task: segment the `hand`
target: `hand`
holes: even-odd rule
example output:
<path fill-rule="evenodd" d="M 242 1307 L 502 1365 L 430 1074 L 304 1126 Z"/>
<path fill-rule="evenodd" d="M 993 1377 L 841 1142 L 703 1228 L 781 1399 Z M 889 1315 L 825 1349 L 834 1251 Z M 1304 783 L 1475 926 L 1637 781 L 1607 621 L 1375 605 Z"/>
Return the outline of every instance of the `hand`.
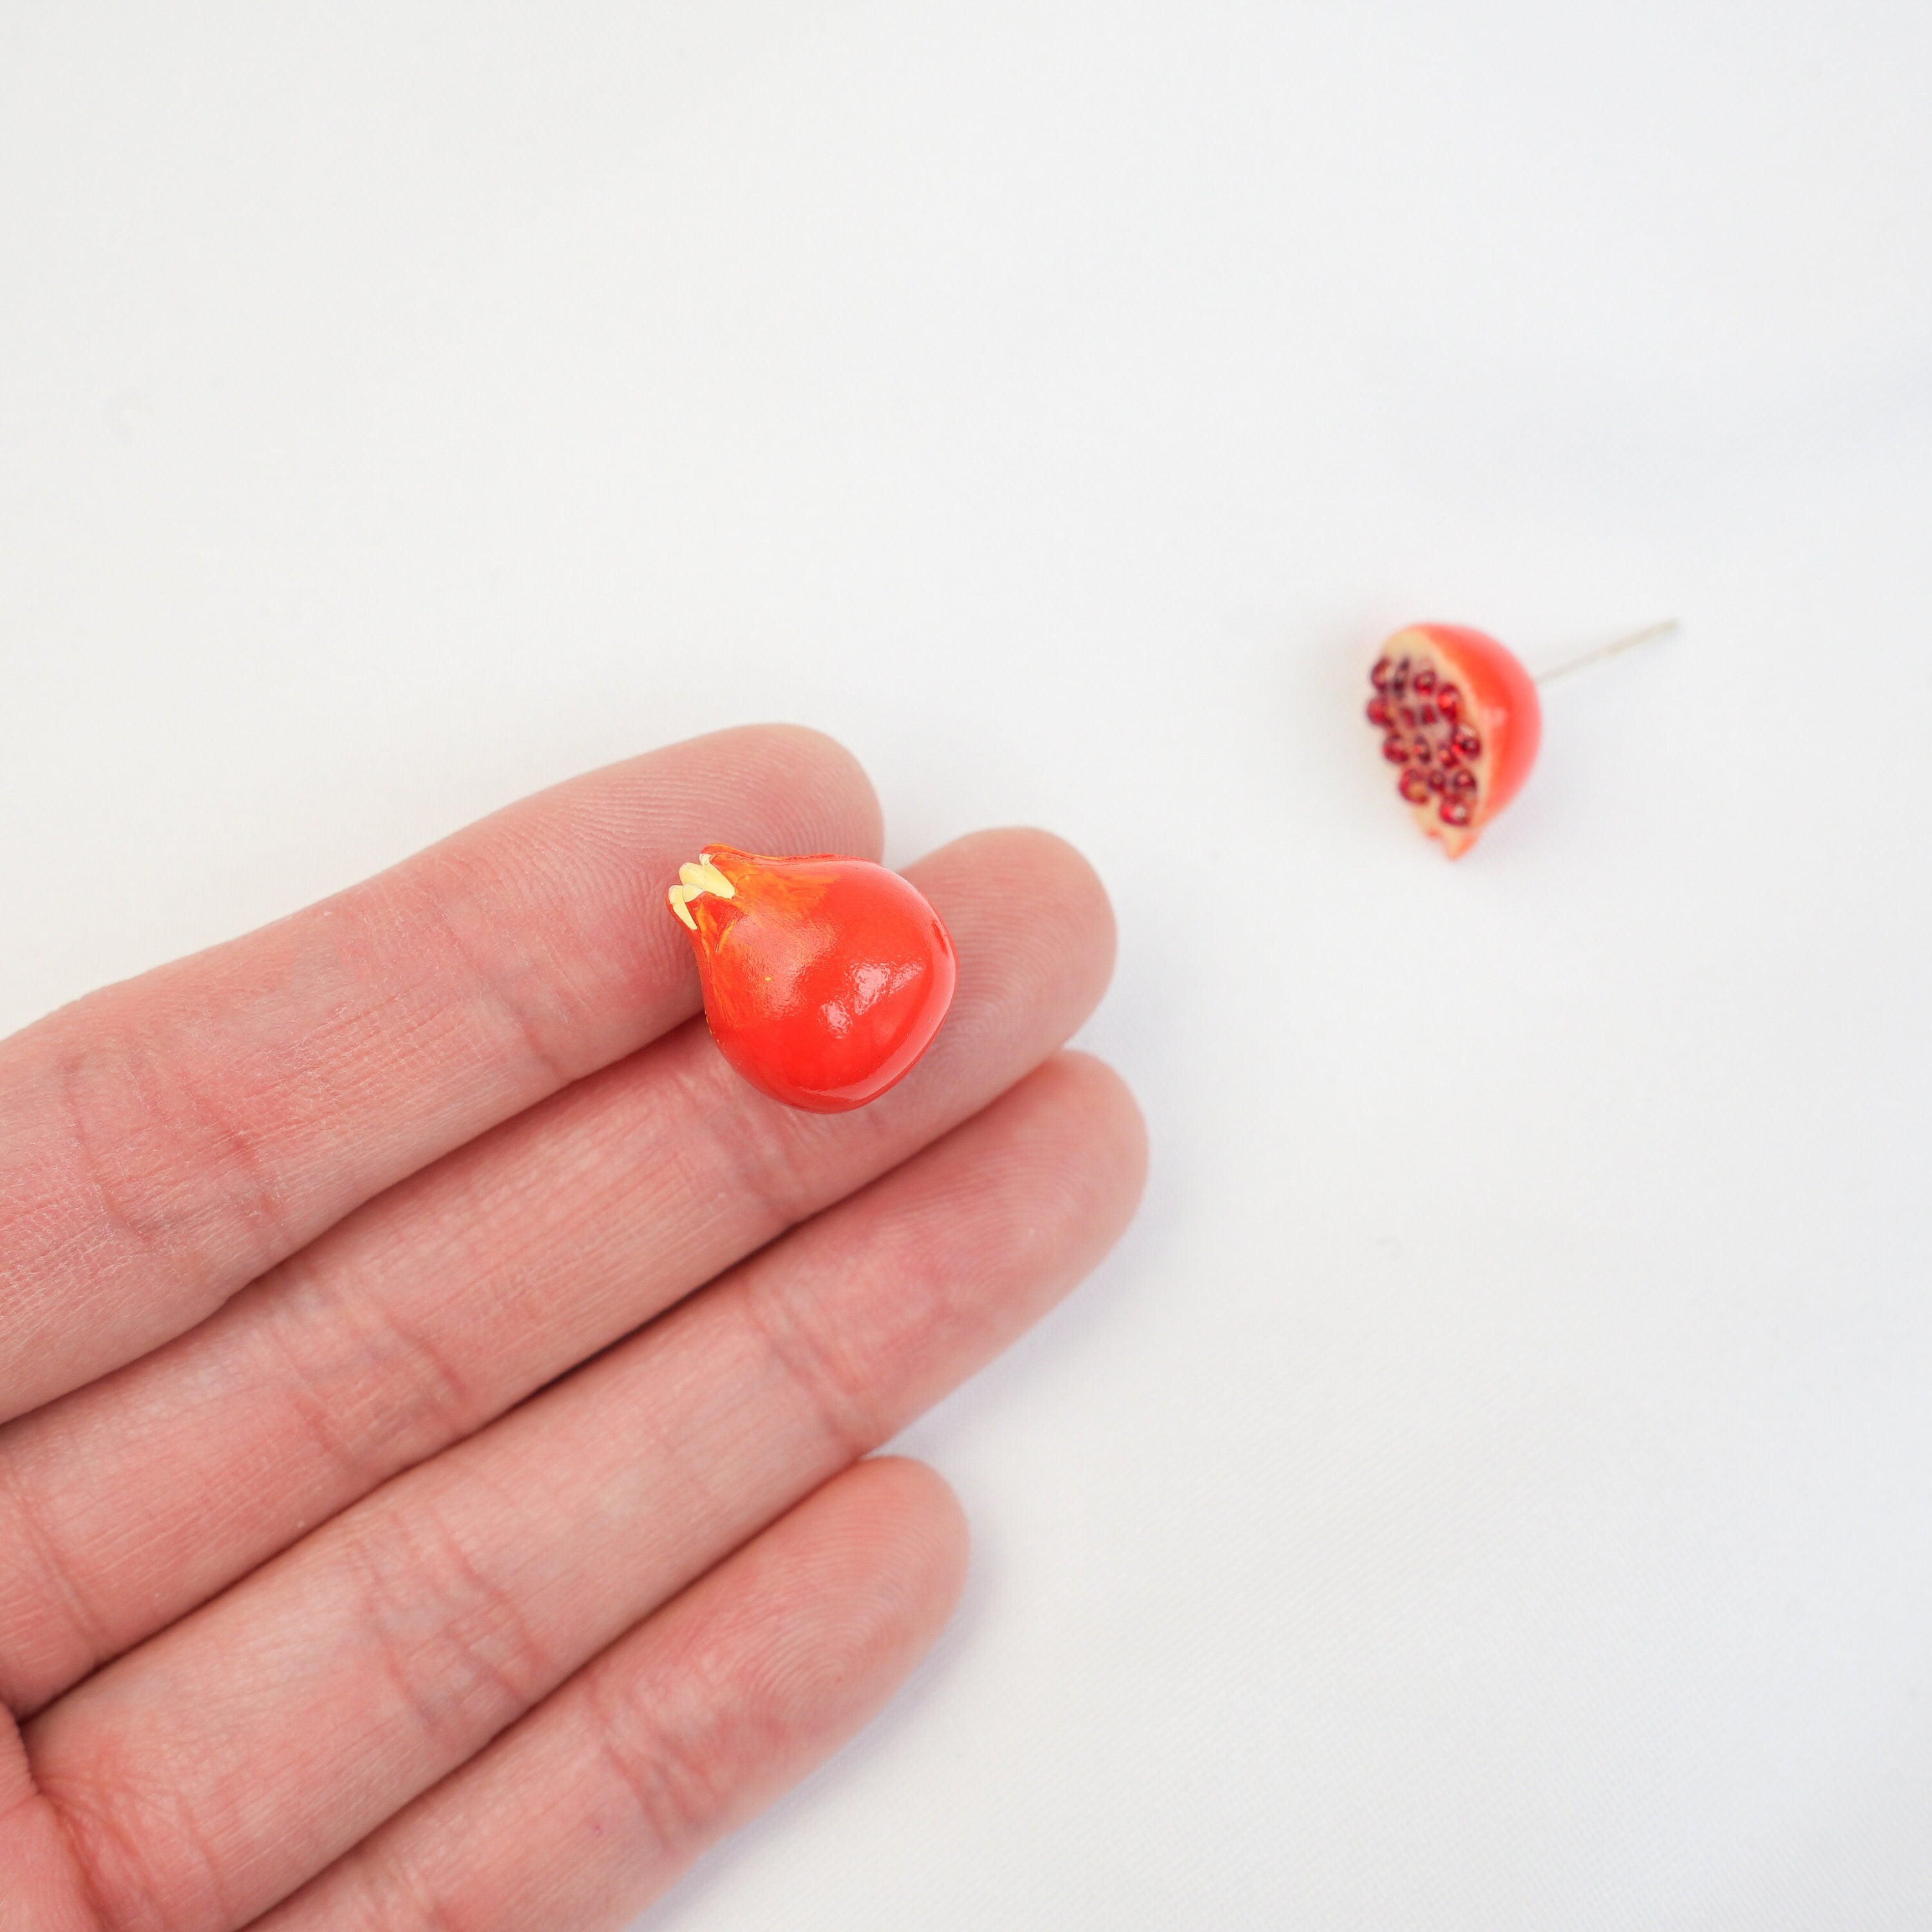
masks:
<path fill-rule="evenodd" d="M 711 1843 L 834 1748 L 892 1691 L 946 1618 L 962 1580 L 964 1532 L 950 1493 L 920 1465 L 864 1456 L 1014 1337 L 1102 1254 L 1132 1212 L 1144 1162 L 1138 1117 L 1118 1080 L 1093 1060 L 1055 1052 L 1099 998 L 1111 967 L 1112 920 L 1098 882 L 1068 848 L 1038 832 L 983 832 L 940 850 L 910 874 L 950 925 L 961 958 L 956 1002 L 926 1060 L 878 1103 L 843 1117 L 790 1112 L 736 1078 L 706 1036 L 685 936 L 664 907 L 664 884 L 701 844 L 877 854 L 878 808 L 853 761 L 813 734 L 762 728 L 700 740 L 594 774 L 512 807 L 368 883 L 242 940 L 89 997 L 0 1046 L 0 1884 L 4 1932 L 209 1932 L 256 1922 L 308 1932 L 560 1932 L 621 1923 Z"/>

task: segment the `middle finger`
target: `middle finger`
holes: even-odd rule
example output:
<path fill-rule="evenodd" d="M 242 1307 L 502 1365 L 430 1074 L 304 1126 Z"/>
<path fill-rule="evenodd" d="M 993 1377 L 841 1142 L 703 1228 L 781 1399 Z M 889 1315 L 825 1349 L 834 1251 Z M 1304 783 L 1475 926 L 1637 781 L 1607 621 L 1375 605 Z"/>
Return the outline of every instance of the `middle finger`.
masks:
<path fill-rule="evenodd" d="M 910 870 L 953 931 L 961 974 L 949 1020 L 916 1074 L 873 1106 L 842 1117 L 799 1114 L 765 1100 L 730 1072 L 698 1023 L 542 1104 L 382 1196 L 158 1354 L 0 1430 L 0 1702 L 28 1714 L 107 1660 L 172 1622 L 391 1476 L 462 1438 L 784 1229 L 876 1176 L 979 1109 L 1064 1041 L 1098 999 L 1112 964 L 1112 918 L 1097 880 L 1073 850 L 1045 833 L 1003 830 L 957 841 Z"/>
<path fill-rule="evenodd" d="M 1133 1208 L 1143 1156 L 1138 1117 L 1120 1083 L 1096 1062 L 1070 1054 L 1049 1063 L 946 1138 L 765 1250 L 678 1310 L 469 1441 L 398 1479 L 222 1598 L 78 1688 L 27 1729 L 38 1780 L 74 1832 L 108 1923 L 220 1932 L 262 1911 L 478 1748 L 624 1629 L 918 1412 L 1010 1341 L 1105 1251 Z"/>

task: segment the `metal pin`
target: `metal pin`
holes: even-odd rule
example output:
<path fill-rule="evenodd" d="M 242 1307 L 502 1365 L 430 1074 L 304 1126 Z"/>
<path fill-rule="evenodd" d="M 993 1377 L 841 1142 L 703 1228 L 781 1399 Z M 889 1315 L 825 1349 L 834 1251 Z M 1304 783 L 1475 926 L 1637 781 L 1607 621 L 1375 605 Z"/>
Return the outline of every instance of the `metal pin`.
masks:
<path fill-rule="evenodd" d="M 1678 620 L 1672 619 L 1657 622 L 1601 645 L 1594 646 L 1535 674 L 1535 682 L 1540 686 L 1598 663 L 1625 650 L 1673 634 L 1681 628 Z"/>

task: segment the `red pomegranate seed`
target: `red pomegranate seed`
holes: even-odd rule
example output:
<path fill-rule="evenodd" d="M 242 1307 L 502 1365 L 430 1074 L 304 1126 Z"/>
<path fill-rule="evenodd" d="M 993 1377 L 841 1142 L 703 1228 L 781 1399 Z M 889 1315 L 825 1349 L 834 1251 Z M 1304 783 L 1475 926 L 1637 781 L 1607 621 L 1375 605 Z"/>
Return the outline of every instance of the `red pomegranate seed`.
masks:
<path fill-rule="evenodd" d="M 1380 707 L 1370 711 L 1388 759 L 1397 768 L 1398 790 L 1413 803 L 1420 824 L 1453 860 L 1466 853 L 1488 820 L 1511 801 L 1528 772 L 1537 749 L 1540 714 L 1534 683 L 1514 656 L 1496 640 L 1465 626 L 1412 625 L 1387 639 L 1376 655 L 1371 676 Z"/>
<path fill-rule="evenodd" d="M 1378 694 L 1368 701 L 1365 714 L 1370 723 L 1380 727 L 1388 727 L 1391 722 L 1390 708 L 1386 699 Z"/>

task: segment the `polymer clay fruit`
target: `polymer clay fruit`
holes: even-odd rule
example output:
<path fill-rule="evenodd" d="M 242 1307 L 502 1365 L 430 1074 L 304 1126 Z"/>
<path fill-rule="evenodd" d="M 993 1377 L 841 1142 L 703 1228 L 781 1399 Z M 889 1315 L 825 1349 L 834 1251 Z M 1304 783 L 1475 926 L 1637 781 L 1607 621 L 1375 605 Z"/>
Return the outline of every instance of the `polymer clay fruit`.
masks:
<path fill-rule="evenodd" d="M 1429 622 L 1406 628 L 1388 640 L 1370 673 L 1373 692 L 1366 709 L 1369 721 L 1383 732 L 1382 754 L 1399 769 L 1396 786 L 1425 834 L 1440 841 L 1450 858 L 1459 857 L 1520 789 L 1534 762 L 1540 736 L 1540 709 L 1535 682 L 1507 648 L 1484 633 L 1462 626 Z"/>
<path fill-rule="evenodd" d="M 903 877 L 871 862 L 840 856 L 766 856 L 720 846 L 706 848 L 668 891 L 669 908 L 688 929 L 700 974 L 708 1024 L 721 1052 L 738 1073 L 774 1100 L 820 1113 L 849 1111 L 874 1100 L 902 1078 L 926 1050 L 947 1011 L 956 982 L 956 956 L 948 931 L 929 902 Z"/>

